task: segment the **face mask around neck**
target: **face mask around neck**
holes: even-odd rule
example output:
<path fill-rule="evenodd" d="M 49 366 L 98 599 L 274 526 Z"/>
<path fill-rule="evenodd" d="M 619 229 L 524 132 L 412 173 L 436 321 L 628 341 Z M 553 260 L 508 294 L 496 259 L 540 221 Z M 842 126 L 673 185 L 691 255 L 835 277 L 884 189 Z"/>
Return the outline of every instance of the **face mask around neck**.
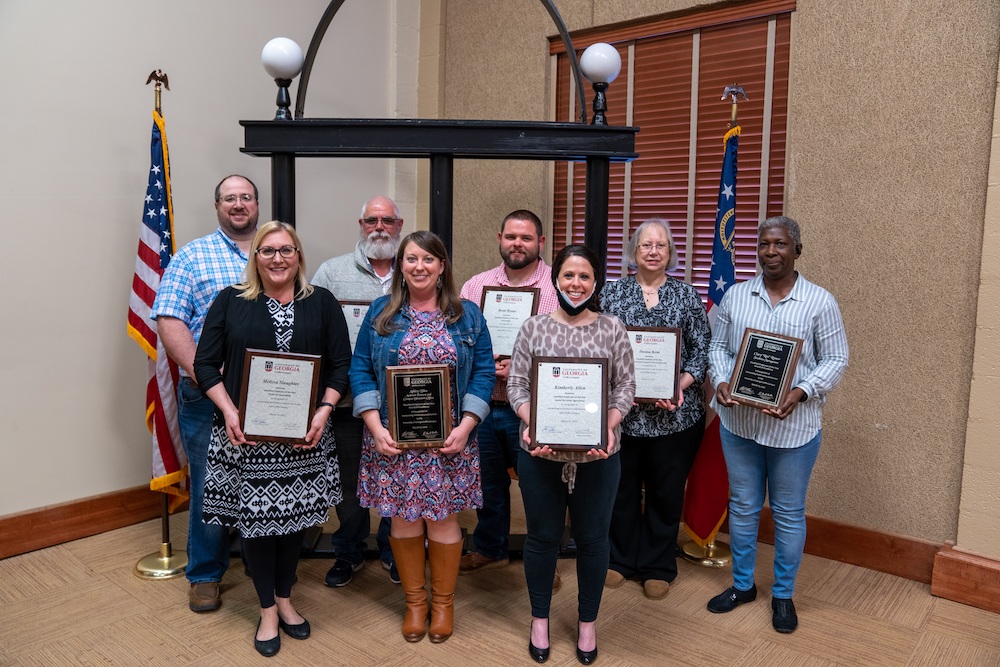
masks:
<path fill-rule="evenodd" d="M 557 295 L 560 308 L 570 316 L 576 316 L 586 310 L 592 296 L 593 296 L 593 292 L 583 299 L 579 305 L 574 305 L 566 294 L 561 289 L 557 289 Z"/>

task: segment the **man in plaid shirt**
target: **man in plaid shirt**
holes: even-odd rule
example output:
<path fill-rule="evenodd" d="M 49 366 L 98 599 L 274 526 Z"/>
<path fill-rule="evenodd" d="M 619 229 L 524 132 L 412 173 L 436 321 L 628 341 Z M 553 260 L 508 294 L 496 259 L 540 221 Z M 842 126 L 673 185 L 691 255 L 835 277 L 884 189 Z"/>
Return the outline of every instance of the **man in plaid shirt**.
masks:
<path fill-rule="evenodd" d="M 178 386 L 178 419 L 182 442 L 188 459 L 190 479 L 190 501 L 186 575 L 190 583 L 189 606 L 193 612 L 215 611 L 222 605 L 219 584 L 228 566 L 228 527 L 209 526 L 201 521 L 207 456 L 215 407 L 211 400 L 203 396 L 194 378 L 193 361 L 208 310 L 220 290 L 241 281 L 258 220 L 258 192 L 256 186 L 245 176 L 231 175 L 223 179 L 215 188 L 215 205 L 219 226 L 213 233 L 188 243 L 173 256 L 164 272 L 152 310 L 152 319 L 156 320 L 159 335 L 168 354 L 178 365 L 181 376 Z"/>
<path fill-rule="evenodd" d="M 520 420 L 509 406 L 506 390 L 510 359 L 498 359 L 495 354 L 497 380 L 491 401 L 491 411 L 478 428 L 483 499 L 483 507 L 477 511 L 478 523 L 473 535 L 475 550 L 462 556 L 459 572 L 467 573 L 508 563 L 508 543 L 510 528 L 510 479 L 508 468 L 516 470 L 520 446 Z M 505 217 L 498 235 L 499 251 L 503 261 L 499 266 L 471 277 L 461 288 L 461 297 L 480 305 L 484 289 L 488 287 L 538 287 L 539 291 L 538 314 L 550 313 L 558 307 L 558 300 L 551 278 L 551 268 L 539 257 L 545 242 L 540 218 L 529 210 L 516 210 Z"/>

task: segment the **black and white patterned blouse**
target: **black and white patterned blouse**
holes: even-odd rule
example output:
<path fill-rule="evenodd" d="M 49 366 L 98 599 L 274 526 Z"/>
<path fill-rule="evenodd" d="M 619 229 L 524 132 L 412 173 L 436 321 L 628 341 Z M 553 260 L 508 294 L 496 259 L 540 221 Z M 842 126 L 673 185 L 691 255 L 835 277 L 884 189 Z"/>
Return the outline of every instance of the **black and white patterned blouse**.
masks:
<path fill-rule="evenodd" d="M 696 381 L 684 391 L 684 403 L 674 412 L 658 408 L 653 404 L 639 404 L 633 407 L 623 420 L 625 434 L 640 437 L 651 437 L 679 432 L 694 425 L 705 413 L 703 384 L 707 370 L 709 345 L 711 336 L 705 307 L 693 286 L 668 276 L 666 282 L 658 291 L 659 304 L 647 310 L 641 287 L 632 275 L 620 280 L 607 282 L 601 293 L 601 307 L 604 312 L 616 316 L 627 326 L 679 327 L 682 332 L 680 372 L 689 372 Z"/>
<path fill-rule="evenodd" d="M 267 296 L 266 305 L 273 322 L 275 330 L 275 337 L 277 350 L 281 352 L 289 352 L 294 322 L 294 299 L 287 304 L 283 305 L 276 299 Z"/>

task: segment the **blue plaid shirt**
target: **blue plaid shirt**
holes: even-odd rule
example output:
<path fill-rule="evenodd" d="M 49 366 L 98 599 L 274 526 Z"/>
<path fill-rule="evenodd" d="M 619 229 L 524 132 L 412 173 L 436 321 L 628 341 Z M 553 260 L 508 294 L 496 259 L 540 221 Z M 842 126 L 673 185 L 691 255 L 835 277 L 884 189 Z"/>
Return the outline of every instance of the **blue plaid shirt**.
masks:
<path fill-rule="evenodd" d="M 184 322 L 192 333 L 195 343 L 199 341 L 209 307 L 222 289 L 241 281 L 248 258 L 240 249 L 236 243 L 217 228 L 215 232 L 188 243 L 173 256 L 164 272 L 152 309 L 151 320 L 163 316 L 174 317 Z"/>

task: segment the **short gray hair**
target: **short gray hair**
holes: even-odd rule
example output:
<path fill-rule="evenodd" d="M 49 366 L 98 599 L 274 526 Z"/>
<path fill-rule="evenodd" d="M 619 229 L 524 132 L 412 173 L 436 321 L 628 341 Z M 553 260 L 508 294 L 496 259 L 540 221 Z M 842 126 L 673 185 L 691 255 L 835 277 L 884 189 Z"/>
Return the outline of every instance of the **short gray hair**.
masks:
<path fill-rule="evenodd" d="M 678 263 L 678 258 L 676 248 L 669 225 L 667 220 L 660 218 L 650 218 L 639 225 L 633 233 L 629 241 L 626 252 L 626 260 L 630 269 L 637 269 L 636 256 L 640 238 L 645 231 L 652 227 L 656 227 L 662 230 L 668 242 L 670 255 L 665 268 L 668 271 L 674 269 Z"/>
<path fill-rule="evenodd" d="M 360 217 L 363 219 L 370 204 L 374 203 L 378 200 L 384 200 L 391 204 L 394 217 L 400 218 L 398 206 L 394 200 L 384 195 L 378 195 L 366 201 L 362 207 Z"/>
<path fill-rule="evenodd" d="M 792 218 L 785 216 L 774 216 L 764 220 L 759 226 L 757 232 L 758 241 L 767 228 L 779 227 L 785 230 L 792 241 L 797 251 L 800 251 L 801 245 L 801 233 L 799 224 Z"/>

